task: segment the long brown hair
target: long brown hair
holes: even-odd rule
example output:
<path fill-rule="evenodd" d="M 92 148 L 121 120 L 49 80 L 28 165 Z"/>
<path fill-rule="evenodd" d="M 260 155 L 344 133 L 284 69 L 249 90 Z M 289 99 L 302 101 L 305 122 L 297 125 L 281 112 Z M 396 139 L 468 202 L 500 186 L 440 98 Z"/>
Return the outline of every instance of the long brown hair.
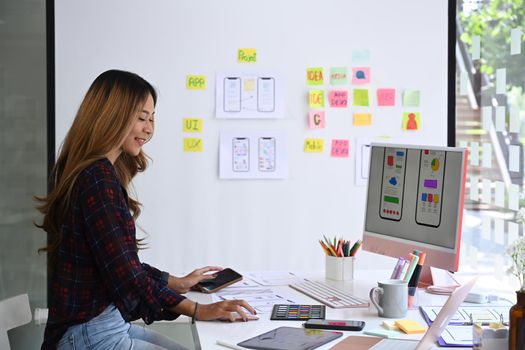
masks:
<path fill-rule="evenodd" d="M 145 80 L 136 74 L 124 71 L 110 70 L 99 75 L 89 88 L 80 106 L 72 125 L 65 138 L 57 160 L 50 175 L 50 191 L 46 197 L 35 197 L 40 204 L 37 208 L 44 216 L 42 224 L 37 226 L 48 232 L 48 245 L 38 251 L 46 251 L 48 255 L 49 268 L 53 269 L 58 247 L 62 239 L 61 226 L 66 213 L 70 210 L 73 189 L 81 171 L 99 159 L 105 158 L 108 153 L 116 147 L 120 147 L 131 129 L 148 96 L 152 95 L 155 105 L 157 98 L 155 89 Z M 121 185 L 127 189 L 131 181 L 136 174 L 145 170 L 148 164 L 148 158 L 142 150 L 137 156 L 132 156 L 122 152 L 115 162 L 114 166 Z M 140 203 L 129 196 L 128 205 L 135 220 L 140 214 Z"/>

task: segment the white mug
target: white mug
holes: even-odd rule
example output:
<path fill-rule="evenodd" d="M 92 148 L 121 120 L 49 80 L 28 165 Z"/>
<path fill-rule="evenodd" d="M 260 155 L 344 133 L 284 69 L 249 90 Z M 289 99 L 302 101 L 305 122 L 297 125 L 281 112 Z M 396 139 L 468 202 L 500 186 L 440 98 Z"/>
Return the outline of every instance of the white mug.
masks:
<path fill-rule="evenodd" d="M 386 281 L 379 281 L 378 286 L 371 289 L 369 294 L 371 302 L 377 309 L 380 317 L 395 318 L 401 318 L 406 316 L 407 310 L 408 289 L 407 282 L 400 280 L 388 280 Z"/>

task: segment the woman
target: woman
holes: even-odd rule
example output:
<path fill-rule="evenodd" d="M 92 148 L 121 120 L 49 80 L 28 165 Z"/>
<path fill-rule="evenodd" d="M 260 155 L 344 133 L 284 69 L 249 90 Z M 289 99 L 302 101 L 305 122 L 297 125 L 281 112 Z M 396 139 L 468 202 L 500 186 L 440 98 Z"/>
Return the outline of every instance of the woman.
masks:
<path fill-rule="evenodd" d="M 87 92 L 64 142 L 50 179 L 52 189 L 47 197 L 37 199 L 41 202 L 39 210 L 45 215 L 41 226 L 49 235 L 49 245 L 42 249 L 48 253 L 49 273 L 49 314 L 42 349 L 109 349 L 183 349 L 168 338 L 128 322 L 141 318 L 148 324 L 161 319 L 172 320 L 183 314 L 198 320 L 228 319 L 233 321 L 237 314 L 246 321 L 248 311 L 254 315 L 254 309 L 244 301 L 226 301 L 204 305 L 200 305 L 180 295 L 197 283 L 214 277 L 206 272 L 221 270 L 217 267 L 204 267 L 179 279 L 139 261 L 134 222 L 140 214 L 140 203 L 129 196 L 126 190 L 137 173 L 146 170 L 147 158 L 141 147 L 153 136 L 156 95 L 154 87 L 137 75 L 126 71 L 110 70 L 97 77 Z"/>

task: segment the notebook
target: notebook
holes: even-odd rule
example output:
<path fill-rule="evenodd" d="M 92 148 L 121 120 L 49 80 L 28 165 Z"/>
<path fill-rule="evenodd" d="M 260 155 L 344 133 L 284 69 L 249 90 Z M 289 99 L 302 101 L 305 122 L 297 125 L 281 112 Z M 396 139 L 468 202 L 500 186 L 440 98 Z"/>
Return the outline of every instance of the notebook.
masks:
<path fill-rule="evenodd" d="M 380 350 L 384 349 L 411 350 L 425 350 L 432 349 L 443 331 L 447 326 L 450 320 L 454 315 L 465 298 L 476 282 L 477 276 L 467 283 L 457 289 L 451 294 L 434 321 L 420 341 L 395 339 L 386 339 L 356 336 L 349 336 L 335 346 L 330 350 Z"/>

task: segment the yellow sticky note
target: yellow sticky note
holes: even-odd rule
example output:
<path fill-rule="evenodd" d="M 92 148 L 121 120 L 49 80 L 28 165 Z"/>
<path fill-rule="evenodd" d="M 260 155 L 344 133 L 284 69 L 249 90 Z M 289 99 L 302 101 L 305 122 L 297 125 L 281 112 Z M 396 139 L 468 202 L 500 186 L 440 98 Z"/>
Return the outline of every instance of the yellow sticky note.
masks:
<path fill-rule="evenodd" d="M 321 67 L 317 67 L 313 68 L 308 68 L 307 71 L 307 85 L 323 85 L 324 83 L 323 68 Z"/>
<path fill-rule="evenodd" d="M 403 114 L 402 129 L 405 130 L 419 130 L 420 128 L 420 113 L 418 112 L 405 112 Z"/>
<path fill-rule="evenodd" d="M 324 91 L 322 90 L 310 90 L 309 93 L 309 104 L 310 108 L 314 109 L 316 108 L 320 108 L 324 107 Z"/>
<path fill-rule="evenodd" d="M 254 91 L 255 89 L 255 79 L 251 78 L 247 78 L 249 79 L 244 79 L 243 84 L 244 91 L 247 92 Z"/>
<path fill-rule="evenodd" d="M 238 54 L 237 59 L 238 57 L 238 63 L 255 63 L 256 61 L 256 57 L 257 53 L 255 48 L 241 48 L 239 49 L 238 50 Z"/>
<path fill-rule="evenodd" d="M 354 118 L 353 122 L 354 126 L 364 126 L 371 125 L 372 123 L 372 115 L 369 113 L 354 113 L 353 118 L 354 116 Z"/>
<path fill-rule="evenodd" d="M 183 141 L 183 151 L 186 152 L 202 152 L 202 139 L 200 138 L 184 138 Z"/>
<path fill-rule="evenodd" d="M 311 153 L 322 153 L 324 150 L 324 140 L 322 139 L 307 138 L 305 141 L 304 148 L 304 152 Z"/>
<path fill-rule="evenodd" d="M 202 119 L 200 118 L 184 118 L 183 121 L 183 132 L 202 132 Z"/>
<path fill-rule="evenodd" d="M 187 75 L 186 78 L 186 88 L 189 90 L 205 90 L 206 88 L 206 76 L 202 75 Z"/>
<path fill-rule="evenodd" d="M 426 332 L 426 328 L 425 328 L 419 323 L 413 320 L 407 319 L 403 319 L 405 320 L 397 320 L 395 323 L 398 328 L 401 329 L 404 333 L 409 334 L 425 333 Z"/>

